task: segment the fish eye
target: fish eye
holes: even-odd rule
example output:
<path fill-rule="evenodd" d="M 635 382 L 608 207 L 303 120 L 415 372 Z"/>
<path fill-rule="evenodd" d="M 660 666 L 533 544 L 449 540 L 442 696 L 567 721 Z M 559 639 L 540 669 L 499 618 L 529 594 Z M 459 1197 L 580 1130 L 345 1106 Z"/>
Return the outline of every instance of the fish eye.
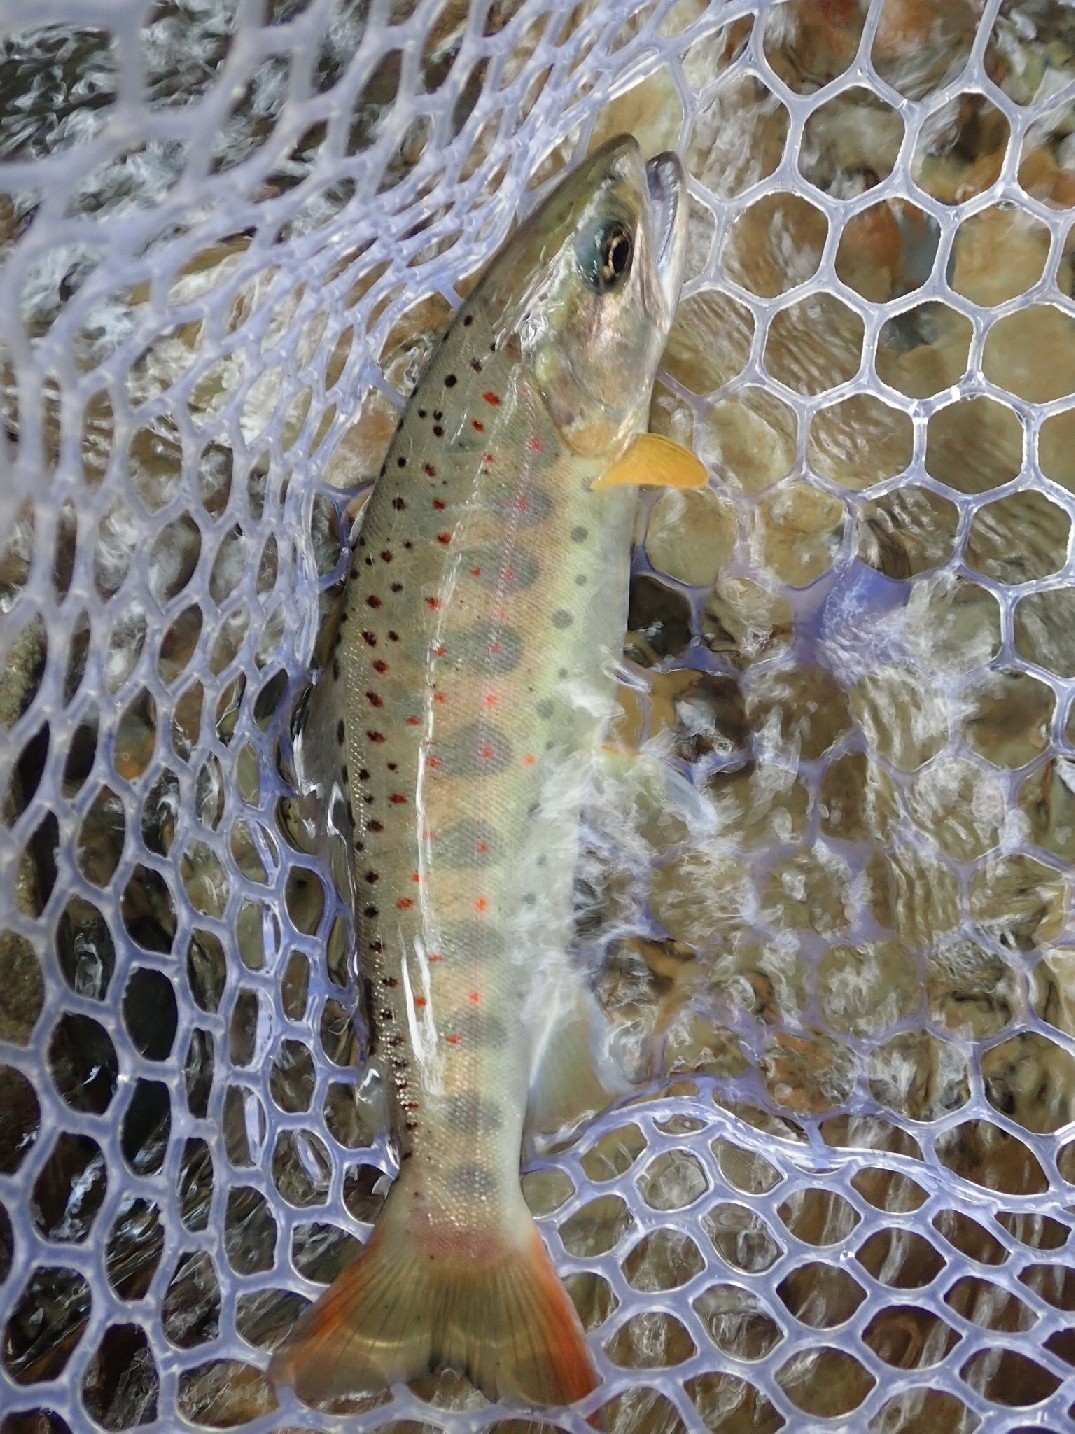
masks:
<path fill-rule="evenodd" d="M 629 275 L 633 258 L 633 237 L 631 231 L 623 222 L 615 220 L 602 225 L 585 238 L 578 255 L 583 274 L 592 287 L 600 293 L 607 293 L 616 289 Z"/>

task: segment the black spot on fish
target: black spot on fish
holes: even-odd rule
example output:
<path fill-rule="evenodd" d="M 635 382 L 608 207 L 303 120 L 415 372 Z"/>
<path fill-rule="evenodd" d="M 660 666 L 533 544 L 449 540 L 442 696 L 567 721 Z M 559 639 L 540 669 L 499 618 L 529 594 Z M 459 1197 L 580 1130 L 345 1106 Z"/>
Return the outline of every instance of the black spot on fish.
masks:
<path fill-rule="evenodd" d="M 573 542 L 580 543 L 586 541 L 589 535 L 587 527 L 580 525 L 576 525 L 571 531 L 570 537 Z"/>
<path fill-rule="evenodd" d="M 439 424 L 435 424 L 432 431 L 435 437 L 440 438 L 444 436 L 444 430 L 443 426 Z"/>
<path fill-rule="evenodd" d="M 407 462 L 406 457 L 401 455 L 397 459 L 397 466 L 401 469 L 405 467 Z"/>
<path fill-rule="evenodd" d="M 555 705 L 552 700 L 546 698 L 538 701 L 535 706 L 535 710 L 538 716 L 547 720 L 553 717 L 555 710 Z"/>
<path fill-rule="evenodd" d="M 470 327 L 474 321 L 474 315 L 468 312 L 463 318 L 462 322 L 464 327 Z"/>
<path fill-rule="evenodd" d="M 558 675 L 561 680 L 566 680 L 569 675 L 568 669 L 564 667 L 558 668 Z"/>
<path fill-rule="evenodd" d="M 372 905 L 368 905 L 363 910 L 363 915 L 368 919 L 375 919 L 379 914 L 378 908 Z"/>
<path fill-rule="evenodd" d="M 456 374 L 450 373 L 444 377 L 444 386 L 448 388 L 453 388 L 457 382 Z"/>
<path fill-rule="evenodd" d="M 398 496 L 392 499 L 392 508 L 398 511 L 402 511 L 406 509 L 406 502 L 402 497 Z"/>
<path fill-rule="evenodd" d="M 552 613 L 552 622 L 555 628 L 563 630 L 572 625 L 573 621 L 572 614 L 565 609 L 558 609 Z"/>
<path fill-rule="evenodd" d="M 587 584 L 588 580 L 586 575 L 581 573 L 576 576 L 575 581 L 576 585 L 581 587 Z"/>

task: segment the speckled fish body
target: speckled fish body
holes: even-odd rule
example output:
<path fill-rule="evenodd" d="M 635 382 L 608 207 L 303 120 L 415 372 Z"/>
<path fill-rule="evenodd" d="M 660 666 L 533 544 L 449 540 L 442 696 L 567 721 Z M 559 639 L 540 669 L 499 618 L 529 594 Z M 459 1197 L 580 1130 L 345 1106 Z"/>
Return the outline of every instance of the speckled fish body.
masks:
<path fill-rule="evenodd" d="M 304 1319 L 275 1361 L 274 1372 L 308 1398 L 374 1386 L 442 1364 L 462 1368 L 487 1394 L 565 1403 L 592 1389 L 596 1377 L 576 1316 L 554 1273 L 521 1195 L 518 1165 L 544 968 L 529 946 L 562 942 L 569 916 L 579 804 L 567 794 L 548 802 L 565 754 L 592 748 L 608 716 L 614 659 L 623 644 L 634 489 L 591 489 L 646 420 L 653 378 L 679 288 L 682 248 L 679 166 L 671 155 L 644 164 L 634 140 L 621 139 L 586 161 L 521 228 L 458 314 L 411 399 L 363 518 L 330 674 L 340 779 L 353 815 L 353 862 L 362 956 L 378 1055 L 388 1080 L 402 1171 L 363 1256 Z M 630 272 L 617 276 L 618 241 L 630 238 Z"/>

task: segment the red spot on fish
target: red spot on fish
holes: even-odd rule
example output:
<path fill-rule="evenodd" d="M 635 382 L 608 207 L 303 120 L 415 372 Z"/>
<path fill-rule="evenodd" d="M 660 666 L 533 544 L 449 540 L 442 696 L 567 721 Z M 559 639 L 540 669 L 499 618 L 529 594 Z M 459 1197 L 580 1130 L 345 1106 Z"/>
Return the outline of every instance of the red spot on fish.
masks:
<path fill-rule="evenodd" d="M 527 441 L 527 446 L 528 450 L 534 453 L 542 453 L 545 451 L 543 442 L 538 436 L 532 435 Z"/>
<path fill-rule="evenodd" d="M 528 512 L 531 506 L 530 501 L 527 497 L 520 496 L 515 501 L 514 505 L 515 511 L 522 513 Z"/>
<path fill-rule="evenodd" d="M 484 760 L 490 760 L 494 758 L 495 754 L 495 750 L 490 744 L 485 744 L 478 749 L 478 756 Z"/>
<path fill-rule="evenodd" d="M 489 901 L 487 897 L 483 896 L 479 896 L 474 903 L 474 909 L 479 914 L 483 914 L 489 909 Z"/>
<path fill-rule="evenodd" d="M 444 958 L 442 953 L 438 952 L 430 952 L 427 957 L 429 964 L 435 964 L 443 962 Z"/>
<path fill-rule="evenodd" d="M 448 701 L 445 693 L 440 691 L 435 691 L 433 697 L 434 702 L 440 704 L 444 704 Z"/>
<path fill-rule="evenodd" d="M 437 535 L 437 542 L 445 546 L 450 544 L 452 540 L 452 534 L 447 532 L 442 532 Z"/>
<path fill-rule="evenodd" d="M 381 707 L 384 705 L 382 697 L 378 694 L 368 690 L 365 695 L 372 706 L 377 707 Z"/>
<path fill-rule="evenodd" d="M 382 983 L 386 988 L 393 989 L 398 988 L 399 984 L 399 979 L 391 976 L 382 977 Z M 376 942 L 376 948 L 383 951 L 383 943 Z"/>
<path fill-rule="evenodd" d="M 483 453 L 483 462 L 492 465 L 495 461 L 495 456 L 492 452 Z"/>
<path fill-rule="evenodd" d="M 536 756 L 533 754 L 526 754 L 522 759 L 522 766 L 526 768 L 532 768 L 536 763 Z"/>
<path fill-rule="evenodd" d="M 436 597 L 428 597 L 426 600 L 426 604 L 431 610 L 436 611 L 440 610 L 442 606 L 441 600 Z"/>
<path fill-rule="evenodd" d="M 444 658 L 447 654 L 447 648 L 445 644 L 439 643 L 432 648 L 432 656 L 439 658 Z"/>
<path fill-rule="evenodd" d="M 410 909 L 415 904 L 411 898 L 399 898 L 396 903 L 398 909 L 403 910 Z"/>
<path fill-rule="evenodd" d="M 403 795 L 399 793 L 391 793 L 389 800 L 396 805 L 403 805 L 407 804 L 407 798 Z"/>
<path fill-rule="evenodd" d="M 440 499 L 433 499 L 433 505 L 434 509 L 439 511 L 446 509 L 446 503 Z"/>
<path fill-rule="evenodd" d="M 499 695 L 494 692 L 487 692 L 484 699 L 486 706 L 492 708 L 497 706 L 499 702 Z"/>
<path fill-rule="evenodd" d="M 373 608 L 379 608 L 382 604 L 382 600 L 375 595 L 370 595 L 367 599 L 367 605 Z"/>
<path fill-rule="evenodd" d="M 475 990 L 470 992 L 467 997 L 472 1004 L 479 1004 L 481 1000 L 481 996 L 480 992 Z"/>
<path fill-rule="evenodd" d="M 388 673 L 388 665 L 383 659 L 378 659 L 373 664 L 374 670 L 380 674 Z"/>
<path fill-rule="evenodd" d="M 366 734 L 368 739 L 374 743 L 382 743 L 386 740 L 384 734 L 378 731 L 368 730 Z"/>
<path fill-rule="evenodd" d="M 499 406 L 501 401 L 498 395 L 491 391 L 486 391 L 483 395 L 484 401 L 493 406 Z"/>
<path fill-rule="evenodd" d="M 411 876 L 411 882 L 415 884 L 422 884 L 423 878 L 419 872 L 414 872 Z"/>
<path fill-rule="evenodd" d="M 457 1045 L 461 1043 L 461 1037 L 457 1034 L 452 1034 L 445 1037 L 446 1042 L 453 1045 Z"/>
<path fill-rule="evenodd" d="M 428 477 L 432 478 L 436 476 L 436 470 L 433 464 L 428 463 L 424 465 L 424 472 Z"/>
<path fill-rule="evenodd" d="M 512 583 L 515 578 L 515 570 L 510 567 L 503 568 L 502 576 L 503 580 L 508 583 Z"/>
<path fill-rule="evenodd" d="M 484 424 L 475 419 L 476 420 L 472 420 L 472 428 L 478 432 L 484 432 Z"/>
<path fill-rule="evenodd" d="M 380 552 L 380 557 L 383 562 L 387 563 L 391 563 L 393 559 L 393 555 L 391 550 L 385 549 Z"/>
<path fill-rule="evenodd" d="M 483 855 L 489 852 L 490 848 L 488 842 L 481 841 L 476 844 L 476 851 L 479 855 Z"/>
<path fill-rule="evenodd" d="M 490 645 L 488 650 L 491 656 L 499 656 L 502 651 L 502 644 L 498 641 L 494 641 Z"/>
<path fill-rule="evenodd" d="M 369 827 L 372 832 L 379 833 L 383 831 L 383 824 L 379 821 L 373 820 L 369 822 Z"/>
<path fill-rule="evenodd" d="M 417 716 L 411 716 L 406 719 L 406 725 L 415 726 L 421 725 L 421 719 Z"/>
<path fill-rule="evenodd" d="M 424 1009 L 428 1003 L 425 997 L 418 996 L 413 999 L 413 1004 L 416 1009 Z M 410 1102 L 405 1108 L 412 1109 L 417 1109 L 417 1106 Z"/>
<path fill-rule="evenodd" d="M 424 841 L 430 842 L 437 839 L 437 833 L 433 830 L 426 829 L 421 834 L 421 839 Z"/>
<path fill-rule="evenodd" d="M 481 576 L 482 569 L 479 567 L 475 567 L 470 569 L 470 575 L 477 578 Z"/>
<path fill-rule="evenodd" d="M 441 759 L 434 756 L 428 756 L 426 760 L 426 764 L 429 769 L 434 770 L 439 769 L 442 765 Z"/>

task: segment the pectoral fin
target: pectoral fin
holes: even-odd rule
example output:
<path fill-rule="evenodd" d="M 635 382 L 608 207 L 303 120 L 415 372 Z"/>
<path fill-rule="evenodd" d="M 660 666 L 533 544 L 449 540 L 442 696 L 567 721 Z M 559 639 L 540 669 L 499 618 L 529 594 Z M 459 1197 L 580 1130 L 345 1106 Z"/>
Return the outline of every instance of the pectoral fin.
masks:
<path fill-rule="evenodd" d="M 618 486 L 655 486 L 686 489 L 698 489 L 707 487 L 708 475 L 705 465 L 690 451 L 666 437 L 652 433 L 645 433 L 635 437 L 617 462 L 590 486 L 595 490 Z"/>

